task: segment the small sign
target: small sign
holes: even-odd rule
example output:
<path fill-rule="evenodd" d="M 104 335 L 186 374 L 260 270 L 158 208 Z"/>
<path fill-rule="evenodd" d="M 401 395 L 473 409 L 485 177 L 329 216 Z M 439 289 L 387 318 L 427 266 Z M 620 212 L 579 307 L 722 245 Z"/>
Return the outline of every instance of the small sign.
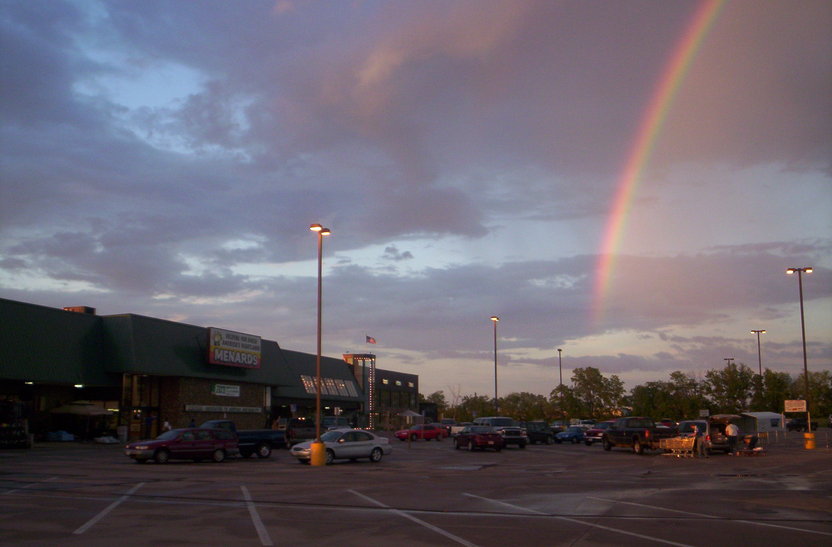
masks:
<path fill-rule="evenodd" d="M 219 396 L 232 397 L 240 397 L 240 385 L 234 385 L 212 384 L 211 389 L 212 394 Z"/>
<path fill-rule="evenodd" d="M 784 412 L 807 412 L 806 400 L 785 400 L 785 408 Z"/>
<path fill-rule="evenodd" d="M 699 412 L 699 417 L 706 418 L 710 415 L 708 409 L 700 409 Z"/>

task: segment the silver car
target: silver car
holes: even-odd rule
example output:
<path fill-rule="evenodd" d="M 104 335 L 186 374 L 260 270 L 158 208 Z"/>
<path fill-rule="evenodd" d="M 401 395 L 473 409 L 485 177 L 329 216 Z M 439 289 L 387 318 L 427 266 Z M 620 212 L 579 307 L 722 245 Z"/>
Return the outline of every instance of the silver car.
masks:
<path fill-rule="evenodd" d="M 339 429 L 328 431 L 321 435 L 321 440 L 325 446 L 326 452 L 326 464 L 330 464 L 337 459 L 346 459 L 355 460 L 359 458 L 368 458 L 372 462 L 380 462 L 384 454 L 388 455 L 393 451 L 388 439 L 360 429 Z M 298 459 L 300 463 L 309 463 L 311 458 L 311 446 L 314 441 L 307 441 L 294 445 L 290 450 L 290 454 Z"/>

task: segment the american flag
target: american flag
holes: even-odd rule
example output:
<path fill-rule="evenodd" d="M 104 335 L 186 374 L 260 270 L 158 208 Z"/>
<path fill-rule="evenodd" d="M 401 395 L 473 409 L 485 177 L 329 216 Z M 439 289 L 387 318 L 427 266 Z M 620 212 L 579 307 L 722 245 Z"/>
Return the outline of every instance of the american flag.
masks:
<path fill-rule="evenodd" d="M 370 336 L 366 336 L 366 343 L 371 344 L 375 344 L 377 343 L 375 338 Z"/>

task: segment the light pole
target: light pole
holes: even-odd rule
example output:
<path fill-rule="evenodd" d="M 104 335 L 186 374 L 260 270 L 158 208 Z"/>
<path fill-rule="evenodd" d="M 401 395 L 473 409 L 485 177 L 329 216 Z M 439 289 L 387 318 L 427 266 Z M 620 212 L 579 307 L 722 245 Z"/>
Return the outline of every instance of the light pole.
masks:
<path fill-rule="evenodd" d="M 727 363 L 728 366 L 730 366 L 735 359 L 736 358 L 724 358 L 724 359 Z"/>
<path fill-rule="evenodd" d="M 751 330 L 750 332 L 757 335 L 758 355 L 759 374 L 762 376 L 761 352 L 760 335 L 767 332 L 764 328 L 759 330 Z"/>
<path fill-rule="evenodd" d="M 500 320 L 498 316 L 491 316 L 490 319 L 493 323 L 493 329 L 494 337 L 493 335 L 494 353 L 494 402 L 495 414 L 499 414 L 498 396 L 498 392 L 497 371 L 497 324 Z"/>
<path fill-rule="evenodd" d="M 559 389 L 561 404 L 560 403 L 561 417 L 561 426 L 563 425 L 564 417 L 564 410 L 563 391 L 562 384 L 563 386 L 562 377 L 562 348 L 557 349 L 558 354 L 559 370 Z"/>
<path fill-rule="evenodd" d="M 316 365 L 316 412 L 315 416 L 316 430 L 316 438 L 314 442 L 311 446 L 310 459 L 310 464 L 314 466 L 323 466 L 326 462 L 325 448 L 320 438 L 321 420 L 321 362 L 322 340 L 322 255 L 323 237 L 331 234 L 330 230 L 321 226 L 320 224 L 311 224 L 309 230 L 317 232 L 318 238 L 318 273 L 317 296 L 317 342 Z"/>
<path fill-rule="evenodd" d="M 803 354 L 804 376 L 804 382 L 805 396 L 807 408 L 807 432 L 811 433 L 811 423 L 809 411 L 809 385 L 807 360 L 805 326 L 802 281 L 802 273 L 812 273 L 813 267 L 803 267 L 801 268 L 787 268 L 786 273 L 790 275 L 796 273 L 798 274 L 799 286 L 800 309 L 801 323 Z"/>

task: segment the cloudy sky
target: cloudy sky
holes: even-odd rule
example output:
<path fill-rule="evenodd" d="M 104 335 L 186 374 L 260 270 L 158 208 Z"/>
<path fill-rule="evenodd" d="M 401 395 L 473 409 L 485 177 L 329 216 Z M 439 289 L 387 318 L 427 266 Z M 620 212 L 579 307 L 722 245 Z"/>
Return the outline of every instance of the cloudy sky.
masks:
<path fill-rule="evenodd" d="M 315 353 L 317 242 L 308 225 L 319 222 L 333 231 L 324 241 L 324 355 L 374 351 L 379 367 L 419 374 L 422 393 L 493 394 L 493 329 L 489 316 L 498 315 L 499 392 L 549 393 L 558 381 L 558 347 L 566 382 L 575 368 L 592 366 L 623 379 L 628 388 L 681 370 L 698 377 L 730 357 L 757 369 L 756 329 L 762 329 L 762 366 L 797 375 L 803 368 L 797 277 L 784 275 L 787 267 L 815 266 L 814 273 L 803 277 L 809 370 L 832 370 L 832 4 L 825 0 L 771 2 L 486 0 L 190 1 L 1 0 L 0 10 L 0 297 L 49 306 L 89 305 L 102 314 L 133 313 L 256 334 L 296 351 Z"/>

